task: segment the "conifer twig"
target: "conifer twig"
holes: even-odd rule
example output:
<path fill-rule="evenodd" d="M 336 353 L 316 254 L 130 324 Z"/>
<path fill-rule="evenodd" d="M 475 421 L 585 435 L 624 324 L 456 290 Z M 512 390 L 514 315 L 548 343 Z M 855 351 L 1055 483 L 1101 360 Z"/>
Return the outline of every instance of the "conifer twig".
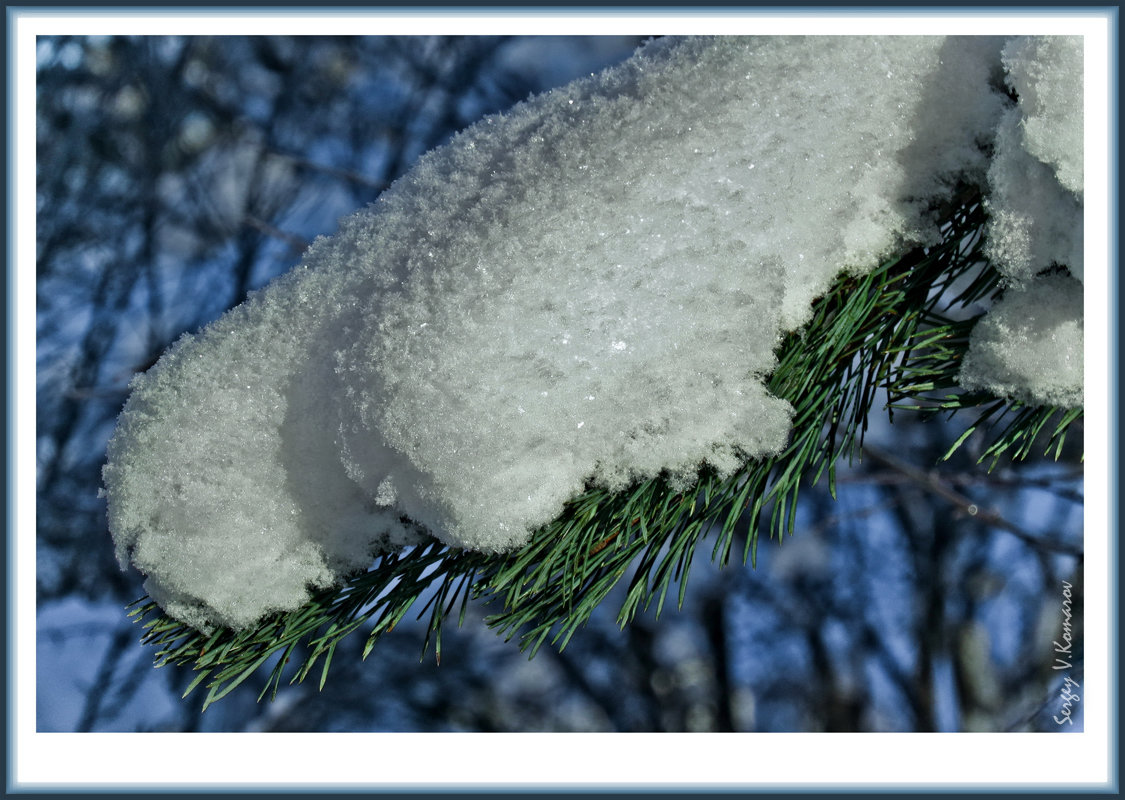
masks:
<path fill-rule="evenodd" d="M 367 634 L 363 657 L 424 597 L 418 617 L 429 617 L 422 648 L 440 658 L 442 624 L 455 613 L 460 622 L 471 598 L 494 609 L 486 623 L 533 654 L 546 641 L 561 649 L 619 582 L 627 582 L 617 621 L 623 625 L 647 608 L 659 612 L 674 590 L 677 606 L 683 602 L 694 556 L 705 537 L 713 536 L 712 559 L 727 565 L 740 541 L 742 560 L 754 562 L 760 529 L 779 538 L 793 532 L 800 490 L 826 476 L 830 493 L 835 497 L 836 461 L 857 454 L 880 388 L 891 398 L 887 413 L 906 407 L 928 414 L 978 409 L 979 415 L 953 449 L 975 431 L 994 428 L 1013 406 L 997 398 L 962 393 L 933 398 L 930 393 L 954 390 L 973 321 L 947 317 L 949 309 L 964 309 L 999 290 L 999 275 L 984 262 L 980 252 L 984 210 L 975 191 L 967 190 L 950 216 L 939 245 L 915 249 L 862 276 L 843 275 L 814 306 L 811 322 L 784 340 L 767 388 L 793 406 L 793 432 L 786 450 L 773 458 L 748 460 L 742 470 L 724 479 L 705 469 L 690 492 L 673 489 L 659 476 L 616 494 L 594 485 L 567 503 L 558 519 L 532 533 L 529 543 L 513 553 L 487 554 L 453 549 L 437 542 L 382 556 L 373 567 L 338 586 L 315 593 L 304 608 L 267 618 L 251 630 L 202 633 L 164 615 L 153 601 L 138 600 L 131 614 L 147 628 L 142 641 L 155 646 L 158 663 L 190 664 L 199 674 L 186 693 L 205 686 L 204 707 L 218 700 L 276 656 L 262 696 L 276 692 L 288 670 L 294 683 L 315 672 L 322 686 L 338 642 L 361 629 Z M 985 458 L 1025 457 L 1039 433 L 1046 431 L 1057 454 L 1068 428 L 1082 413 L 1016 407 L 1014 417 L 985 451 Z M 972 503 L 942 484 L 943 496 L 967 510 Z"/>

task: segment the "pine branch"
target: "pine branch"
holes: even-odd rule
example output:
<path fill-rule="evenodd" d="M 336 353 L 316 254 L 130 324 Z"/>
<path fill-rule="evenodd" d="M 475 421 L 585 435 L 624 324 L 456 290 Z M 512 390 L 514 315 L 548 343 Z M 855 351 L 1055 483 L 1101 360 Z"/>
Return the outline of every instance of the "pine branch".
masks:
<path fill-rule="evenodd" d="M 430 598 L 417 616 L 429 619 L 423 648 L 440 660 L 442 623 L 457 613 L 459 622 L 470 598 L 496 608 L 487 624 L 532 654 L 547 641 L 561 649 L 622 580 L 628 580 L 617 622 L 624 625 L 650 607 L 659 615 L 671 591 L 683 603 L 692 560 L 704 537 L 715 534 L 710 557 L 725 566 L 742 541 L 741 560 L 755 562 L 759 528 L 779 538 L 793 531 L 800 490 L 826 476 L 834 498 L 837 459 L 857 454 L 880 388 L 892 399 L 887 412 L 909 407 L 925 414 L 975 410 L 980 414 L 950 452 L 976 430 L 992 430 L 1010 410 L 1016 415 L 985 451 L 985 457 L 1025 457 L 1039 433 L 1050 430 L 1050 445 L 1060 450 L 1068 428 L 1082 411 L 1064 412 L 1052 430 L 1046 426 L 1060 410 L 1022 408 L 995 398 L 961 393 L 932 398 L 930 392 L 954 390 L 973 321 L 950 316 L 999 290 L 999 277 L 980 254 L 984 209 L 971 189 L 955 204 L 938 245 L 912 251 L 863 276 L 844 276 L 815 304 L 812 321 L 783 342 L 768 388 L 794 407 L 792 440 L 778 457 L 749 460 L 740 472 L 723 479 L 705 469 L 691 492 L 675 491 L 659 476 L 617 494 L 591 486 L 517 552 L 495 555 L 456 550 L 435 542 L 381 558 L 372 568 L 335 588 L 316 593 L 304 608 L 269 618 L 250 631 L 201 633 L 164 615 L 153 601 L 138 601 L 132 615 L 145 623 L 143 642 L 156 646 L 158 664 L 192 665 L 199 674 L 184 694 L 206 685 L 205 709 L 274 659 L 262 696 L 277 691 L 292 660 L 291 683 L 302 682 L 316 670 L 323 687 L 338 642 L 362 628 L 368 632 L 363 657 L 428 593 Z"/>

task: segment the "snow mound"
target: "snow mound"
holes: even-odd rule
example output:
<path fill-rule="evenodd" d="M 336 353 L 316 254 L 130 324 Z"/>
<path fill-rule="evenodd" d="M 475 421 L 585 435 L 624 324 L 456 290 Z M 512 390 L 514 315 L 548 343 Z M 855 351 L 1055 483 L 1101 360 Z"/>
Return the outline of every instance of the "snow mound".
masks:
<path fill-rule="evenodd" d="M 1050 166 L 1034 158 L 1023 146 L 1021 133 L 1023 118 L 1017 109 L 1006 112 L 997 133 L 996 152 L 989 173 L 990 194 L 988 199 L 990 215 L 986 252 L 993 263 L 1016 284 L 1029 280 L 1041 271 L 1053 265 L 1066 265 L 1078 279 L 1083 276 L 1083 208 L 1080 200 L 1058 183 Z"/>
<path fill-rule="evenodd" d="M 997 266 L 1017 284 L 1053 265 L 1065 265 L 1076 278 L 1083 279 L 1083 47 L 1081 37 L 1018 37 L 1007 44 L 1002 54 L 1009 84 L 1018 94 L 1018 105 L 1006 112 L 997 134 L 996 151 L 989 173 L 991 217 L 987 253 Z"/>
<path fill-rule="evenodd" d="M 268 611 L 297 608 L 308 599 L 307 587 L 324 587 L 370 564 L 374 552 L 399 548 L 420 538 L 392 512 L 377 507 L 347 478 L 328 427 L 323 425 L 323 385 L 310 383 L 306 366 L 314 339 L 334 309 L 341 286 L 328 275 L 299 270 L 290 273 L 198 334 L 183 336 L 149 372 L 137 377 L 111 442 L 103 477 L 118 558 L 148 575 L 144 590 L 172 615 L 201 629 L 213 624 L 236 628 L 248 626 Z"/>
<path fill-rule="evenodd" d="M 351 404 L 344 409 L 343 445 L 349 474 L 373 496 L 379 492 L 451 544 L 493 550 L 518 546 L 534 528 L 552 520 L 589 479 L 615 489 L 666 470 L 678 484 L 692 483 L 702 462 L 728 474 L 746 457 L 777 453 L 787 440 L 788 408 L 763 390 L 780 334 L 798 327 L 841 268 L 868 269 L 910 237 L 931 236 L 914 198 L 933 196 L 944 179 L 981 159 L 974 132 L 985 138 L 999 105 L 985 89 L 988 49 L 934 39 L 730 40 L 649 47 L 644 56 L 603 77 L 578 82 L 476 127 L 421 162 L 366 220 L 375 235 L 359 268 L 373 276 L 359 324 L 338 363 Z M 940 89 L 959 114 L 932 115 L 932 94 Z M 403 281 L 382 277 L 387 265 L 409 265 Z M 914 133 L 940 120 L 940 134 L 924 140 Z M 943 57 L 959 65 L 955 75 L 942 68 Z"/>
<path fill-rule="evenodd" d="M 808 319 L 811 303 L 842 270 L 866 271 L 906 245 L 937 239 L 928 203 L 962 177 L 982 180 L 988 165 L 983 149 L 998 124 L 1004 100 L 991 87 L 1003 41 L 987 37 L 737 38 L 657 40 L 622 65 L 485 119 L 426 157 L 370 208 L 344 220 L 336 236 L 316 241 L 298 268 L 199 334 L 185 337 L 135 384 L 110 447 L 104 478 L 118 557 L 148 575 L 147 590 L 172 614 L 194 625 L 248 626 L 268 612 L 298 608 L 311 587 L 327 586 L 368 565 L 373 554 L 419 541 L 416 524 L 450 545 L 493 551 L 516 548 L 590 482 L 616 489 L 659 474 L 686 488 L 704 465 L 728 475 L 747 458 L 777 453 L 787 440 L 790 408 L 764 389 L 779 338 Z"/>
<path fill-rule="evenodd" d="M 1083 138 L 1083 45 L 1081 37 L 1018 37 L 1006 44 L 1002 57 L 1008 83 L 1019 98 L 1004 114 L 996 134 L 995 153 L 988 173 L 990 217 L 984 252 L 1015 288 L 975 327 L 960 379 L 964 388 L 980 389 L 1025 403 L 1076 407 L 1083 403 L 1082 285 L 1068 279 L 1036 277 L 1052 268 L 1063 267 L 1080 283 L 1084 277 Z"/>
<path fill-rule="evenodd" d="M 974 326 L 969 352 L 964 361 L 960 381 L 964 388 L 984 391 L 1031 405 L 1078 407 L 1083 406 L 1083 286 L 1065 274 L 1034 278 L 1023 287 L 1010 289 L 990 312 Z"/>
<path fill-rule="evenodd" d="M 1005 47 L 1002 57 L 1009 83 L 1018 95 L 1020 108 L 1024 116 L 1023 137 L 1027 151 L 1034 157 L 1053 168 L 1059 182 L 1064 188 L 1081 198 L 1083 194 L 1084 136 L 1084 85 L 1083 42 L 1080 36 L 1017 37 Z"/>

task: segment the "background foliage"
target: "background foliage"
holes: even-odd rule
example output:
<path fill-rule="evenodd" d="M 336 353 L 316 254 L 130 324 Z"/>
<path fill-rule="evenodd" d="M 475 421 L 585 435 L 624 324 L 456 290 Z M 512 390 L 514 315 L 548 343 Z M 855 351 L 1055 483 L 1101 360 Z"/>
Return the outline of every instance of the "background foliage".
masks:
<path fill-rule="evenodd" d="M 821 323 L 840 334 L 817 349 L 790 347 L 773 389 L 820 415 L 784 460 L 724 486 L 707 477 L 696 496 L 675 496 L 656 481 L 619 498 L 587 494 L 557 524 L 575 531 L 565 551 L 550 550 L 559 530 L 546 532 L 519 556 L 500 563 L 432 548 L 405 556 L 394 574 L 429 586 L 434 562 L 454 576 L 444 596 L 430 588 L 411 609 L 406 585 L 381 621 L 379 641 L 323 626 L 312 643 L 294 640 L 277 702 L 254 704 L 283 677 L 277 653 L 255 650 L 243 683 L 201 717 L 198 701 L 176 699 L 198 678 L 208 683 L 221 673 L 170 665 L 153 672 L 153 655 L 121 608 L 141 594 L 139 577 L 116 567 L 97 490 L 104 447 L 131 375 L 151 363 L 178 334 L 211 320 L 296 261 L 305 243 L 372 198 L 419 155 L 483 114 L 628 55 L 639 40 L 427 38 L 44 39 L 38 49 L 38 556 L 40 729 L 69 730 L 854 730 L 1053 729 L 1051 645 L 1061 626 L 1061 580 L 1081 587 L 1082 477 L 1080 435 L 1058 442 L 1058 462 L 1031 447 L 1026 464 L 986 471 L 977 462 L 992 442 L 1020 449 L 1019 432 L 1059 423 L 1060 415 L 1029 409 L 1013 428 L 961 437 L 987 398 L 944 397 L 975 304 L 995 287 L 976 265 L 980 206 L 970 194 L 962 198 L 942 261 L 919 251 L 821 303 Z M 855 410 L 886 403 L 888 390 L 959 414 L 922 421 L 914 411 L 866 419 Z M 183 642 L 182 632 L 169 624 L 150 633 L 189 662 L 216 657 L 230 640 Z M 491 623 L 532 648 L 561 634 L 568 647 L 544 646 L 531 662 L 486 629 L 481 618 L 517 597 L 524 598 Z M 379 572 L 360 578 L 346 602 L 365 614 L 380 590 Z M 685 581 L 696 543 L 701 558 L 734 556 L 727 570 L 701 563 Z M 817 485 L 792 481 L 794 463 L 825 471 Z M 861 458 L 830 464 L 867 427 Z M 448 607 L 465 626 L 434 627 L 432 609 Z M 330 662 L 331 678 L 284 686 L 302 664 L 318 679 Z M 755 506 L 756 487 L 773 486 L 784 502 Z M 654 616 L 664 589 L 684 610 Z M 650 538 L 654 510 L 674 536 Z M 808 388 L 845 386 L 824 404 Z M 426 636 L 442 660 L 417 660 Z M 468 602 L 472 576 L 488 604 Z M 950 281 L 940 302 L 929 290 L 939 278 Z M 908 296 L 917 316 L 894 318 Z M 891 369 L 909 349 L 911 372 Z M 740 567 L 743 553 L 756 553 L 757 569 Z M 618 631 L 618 611 L 632 623 Z"/>

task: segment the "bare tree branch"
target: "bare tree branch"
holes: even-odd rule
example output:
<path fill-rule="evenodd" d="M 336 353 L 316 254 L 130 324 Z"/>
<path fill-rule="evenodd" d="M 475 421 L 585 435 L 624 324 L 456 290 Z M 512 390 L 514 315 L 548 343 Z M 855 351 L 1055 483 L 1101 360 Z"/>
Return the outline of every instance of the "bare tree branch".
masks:
<path fill-rule="evenodd" d="M 1049 540 L 1035 535 L 1007 519 L 994 509 L 983 509 L 973 500 L 950 487 L 941 475 L 925 471 L 873 446 L 865 444 L 862 452 L 873 460 L 898 472 L 914 484 L 944 499 L 965 515 L 975 519 L 983 524 L 1007 531 L 1032 547 L 1078 557 L 1083 553 L 1082 548 L 1066 542 Z"/>

